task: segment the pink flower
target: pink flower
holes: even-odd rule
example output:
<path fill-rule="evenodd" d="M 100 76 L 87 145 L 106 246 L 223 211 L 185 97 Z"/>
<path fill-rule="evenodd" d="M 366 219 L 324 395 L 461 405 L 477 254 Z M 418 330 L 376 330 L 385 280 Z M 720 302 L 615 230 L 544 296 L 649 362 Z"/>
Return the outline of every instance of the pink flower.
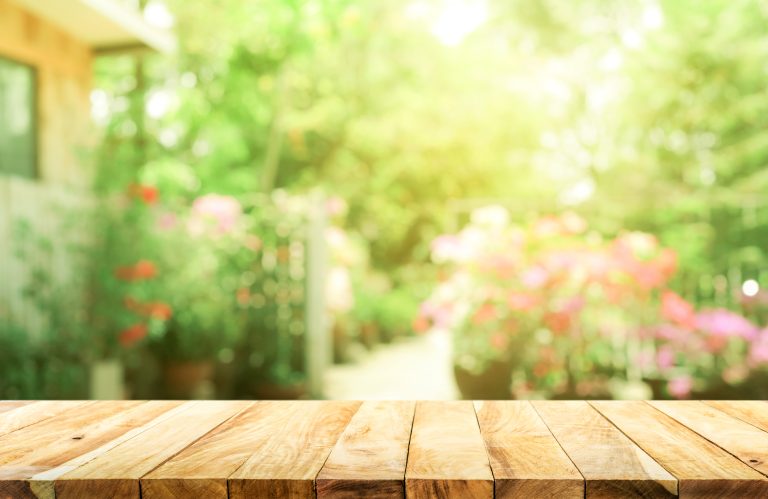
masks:
<path fill-rule="evenodd" d="M 537 266 L 525 270 L 521 276 L 521 280 L 523 285 L 531 289 L 536 289 L 545 285 L 549 277 L 549 273 L 542 267 Z"/>
<path fill-rule="evenodd" d="M 540 304 L 541 300 L 538 296 L 530 294 L 513 292 L 508 297 L 507 301 L 510 309 L 520 311 L 528 311 L 536 308 Z"/>
<path fill-rule="evenodd" d="M 329 216 L 333 216 L 342 215 L 347 212 L 347 204 L 345 200 L 338 196 L 334 196 L 326 199 L 326 211 Z"/>
<path fill-rule="evenodd" d="M 564 302 L 560 308 L 560 311 L 566 313 L 570 315 L 574 315 L 581 311 L 585 304 L 585 299 L 580 296 L 576 296 L 568 299 Z"/>
<path fill-rule="evenodd" d="M 662 324 L 652 329 L 656 338 L 664 340 L 673 341 L 679 341 L 685 338 L 689 335 L 689 331 L 683 329 L 674 325 L 668 324 Z"/>
<path fill-rule="evenodd" d="M 554 216 L 547 216 L 541 218 L 534 223 L 533 231 L 536 236 L 543 238 L 555 236 L 561 234 L 563 228 L 562 228 L 560 220 Z"/>
<path fill-rule="evenodd" d="M 768 364 L 768 328 L 761 330 L 760 334 L 751 342 L 749 353 L 749 362 L 753 365 L 759 365 Z"/>
<path fill-rule="evenodd" d="M 675 293 L 667 290 L 662 293 L 662 316 L 666 319 L 677 325 L 687 329 L 693 329 L 696 324 L 696 318 L 693 306 L 688 302 Z"/>
<path fill-rule="evenodd" d="M 661 370 L 665 370 L 670 368 L 674 365 L 675 359 L 675 352 L 669 346 L 665 346 L 658 349 L 656 356 L 656 363 L 657 367 Z"/>
<path fill-rule="evenodd" d="M 418 317 L 422 318 L 419 325 L 422 326 L 426 323 L 431 324 L 435 327 L 440 328 L 450 327 L 453 317 L 451 306 L 448 304 L 439 303 L 429 300 L 421 303 L 419 310 Z"/>
<path fill-rule="evenodd" d="M 738 314 L 722 308 L 712 309 L 701 311 L 696 316 L 696 327 L 702 331 L 712 336 L 721 338 L 738 337 L 748 340 L 755 338 L 758 333 L 758 329 L 750 321 Z"/>
<path fill-rule="evenodd" d="M 688 375 L 682 375 L 671 379 L 668 381 L 667 388 L 670 395 L 678 399 L 684 399 L 689 397 L 693 387 L 693 380 Z"/>
<path fill-rule="evenodd" d="M 206 225 L 212 224 L 218 233 L 226 233 L 231 231 L 235 226 L 242 213 L 242 208 L 239 202 L 233 197 L 214 194 L 209 194 L 197 198 L 193 203 L 189 230 L 196 235 L 205 232 Z"/>
<path fill-rule="evenodd" d="M 460 260 L 460 257 L 463 253 L 463 247 L 461 239 L 454 235 L 440 235 L 432 241 L 431 245 L 432 259 L 437 263 L 452 262 Z"/>
<path fill-rule="evenodd" d="M 157 220 L 157 228 L 161 230 L 168 230 L 172 229 L 176 226 L 177 220 L 177 216 L 173 213 L 167 212 L 160 215 Z"/>
<path fill-rule="evenodd" d="M 568 233 L 573 234 L 577 234 L 581 233 L 585 231 L 587 227 L 585 220 L 575 213 L 570 211 L 565 213 L 560 217 L 561 225 Z"/>

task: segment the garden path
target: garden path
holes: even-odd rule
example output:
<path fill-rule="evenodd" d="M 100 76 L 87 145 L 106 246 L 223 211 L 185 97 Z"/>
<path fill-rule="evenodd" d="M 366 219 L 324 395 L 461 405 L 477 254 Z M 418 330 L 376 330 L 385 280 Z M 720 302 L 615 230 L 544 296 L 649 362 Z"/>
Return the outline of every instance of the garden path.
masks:
<path fill-rule="evenodd" d="M 380 400 L 403 399 L 430 400 L 451 400 L 459 397 L 453 379 L 450 348 L 450 339 L 446 333 L 435 332 L 402 339 L 394 343 L 378 345 L 371 351 L 364 354 L 357 362 L 331 366 L 326 373 L 325 382 L 325 397 L 332 400 Z"/>

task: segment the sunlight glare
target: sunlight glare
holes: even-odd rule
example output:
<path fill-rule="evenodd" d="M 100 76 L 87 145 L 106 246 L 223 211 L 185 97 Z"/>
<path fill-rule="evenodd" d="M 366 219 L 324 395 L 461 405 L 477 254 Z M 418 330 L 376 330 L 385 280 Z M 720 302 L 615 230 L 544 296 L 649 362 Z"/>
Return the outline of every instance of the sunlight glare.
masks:
<path fill-rule="evenodd" d="M 466 37 L 487 21 L 488 13 L 486 2 L 482 0 L 449 0 L 444 3 L 442 10 L 431 27 L 431 33 L 444 45 L 452 47 L 461 44 Z"/>
<path fill-rule="evenodd" d="M 748 279 L 743 283 L 742 287 L 742 291 L 745 296 L 752 297 L 756 295 L 759 291 L 759 285 L 757 281 L 753 279 Z"/>

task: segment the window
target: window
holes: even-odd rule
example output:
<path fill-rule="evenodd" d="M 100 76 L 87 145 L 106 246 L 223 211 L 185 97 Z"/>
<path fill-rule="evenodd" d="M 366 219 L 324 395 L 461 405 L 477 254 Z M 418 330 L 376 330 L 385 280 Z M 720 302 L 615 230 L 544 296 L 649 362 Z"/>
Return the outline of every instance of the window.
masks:
<path fill-rule="evenodd" d="M 0 57 L 0 175 L 9 174 L 32 178 L 37 177 L 37 170 L 36 73 L 33 67 L 16 62 Z"/>

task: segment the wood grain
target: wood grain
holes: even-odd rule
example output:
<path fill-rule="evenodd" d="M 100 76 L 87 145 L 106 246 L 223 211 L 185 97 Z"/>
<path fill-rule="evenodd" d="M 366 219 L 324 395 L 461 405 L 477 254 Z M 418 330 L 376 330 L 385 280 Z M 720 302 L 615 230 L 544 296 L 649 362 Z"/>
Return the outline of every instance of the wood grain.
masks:
<path fill-rule="evenodd" d="M 744 463 L 765 475 L 768 475 L 768 434 L 752 425 L 698 401 L 654 401 L 649 403 L 656 408 L 736 457 Z"/>
<path fill-rule="evenodd" d="M 737 497 L 768 497 L 768 481 L 762 475 L 710 442 L 645 402 L 638 401 L 626 402 L 593 402 L 592 405 L 678 479 L 680 497 L 714 498 Z"/>
<path fill-rule="evenodd" d="M 60 448 L 65 446 L 60 446 L 58 458 L 48 464 L 60 462 L 63 456 L 78 455 L 45 471 L 39 471 L 27 480 L 29 490 L 39 499 L 55 499 L 54 483 L 57 478 L 83 465 L 133 437 L 186 409 L 185 405 L 178 401 L 149 401 L 133 409 L 118 414 L 103 421 L 78 431 L 76 435 L 68 443 L 74 448 L 73 442 L 84 443 L 76 449 Z"/>
<path fill-rule="evenodd" d="M 77 454 L 81 439 L 85 440 L 83 431 L 127 409 L 137 407 L 142 402 L 121 401 L 123 402 L 97 402 L 80 404 L 63 413 L 67 417 L 53 417 L 23 428 L 0 437 L 0 497 L 34 497 L 27 480 L 35 474 L 46 471 Z M 90 443 L 89 439 L 82 446 Z"/>
<path fill-rule="evenodd" d="M 262 419 L 252 431 L 263 443 L 240 468 L 231 475 L 228 481 L 230 498 L 277 497 L 304 498 L 315 497 L 314 481 L 334 445 L 360 405 L 360 402 L 323 401 L 301 401 L 297 402 L 270 402 L 269 417 Z"/>
<path fill-rule="evenodd" d="M 55 480 L 55 492 L 57 499 L 79 498 L 139 498 L 140 492 L 139 479 L 225 421 L 249 406 L 250 402 L 197 401 L 189 403 L 185 409 L 118 445 L 85 464 Z"/>
<path fill-rule="evenodd" d="M 383 402 L 369 401 L 362 404 L 332 450 L 316 481 L 318 498 L 341 499 L 354 499 L 359 497 L 388 499 L 404 497 L 404 482 L 410 436 L 416 402 L 401 401 Z"/>
<path fill-rule="evenodd" d="M 406 473 L 406 495 L 410 498 L 493 498 L 493 477 L 482 437 L 480 433 L 476 416 L 472 402 L 430 402 L 417 402 L 412 431 Z"/>
<path fill-rule="evenodd" d="M 257 402 L 233 418 L 227 421 L 199 440 L 141 479 L 142 499 L 186 497 L 193 495 L 212 499 L 227 498 L 227 478 L 239 468 L 258 449 L 263 446 L 270 436 L 269 432 L 259 430 L 269 425 L 280 426 L 283 414 L 283 403 Z"/>
<path fill-rule="evenodd" d="M 0 436 L 7 434 L 53 417 L 67 410 L 73 409 L 88 404 L 93 403 L 88 401 L 42 401 L 16 407 L 11 410 L 0 413 Z"/>
<path fill-rule="evenodd" d="M 531 404 L 526 401 L 487 401 L 474 403 L 482 436 L 486 446 L 495 483 L 495 499 L 534 497 L 581 498 L 584 494 L 584 479 L 560 446 Z"/>
<path fill-rule="evenodd" d="M 12 410 L 34 403 L 34 401 L 14 400 L 7 401 L 0 401 L 0 413 L 6 412 Z"/>
<path fill-rule="evenodd" d="M 751 400 L 749 401 L 704 401 L 704 403 L 767 432 L 768 432 L 768 402 Z"/>
<path fill-rule="evenodd" d="M 533 405 L 564 450 L 584 477 L 586 498 L 665 497 L 673 497 L 677 495 L 677 482 L 675 478 L 584 401 L 534 401 Z"/>

